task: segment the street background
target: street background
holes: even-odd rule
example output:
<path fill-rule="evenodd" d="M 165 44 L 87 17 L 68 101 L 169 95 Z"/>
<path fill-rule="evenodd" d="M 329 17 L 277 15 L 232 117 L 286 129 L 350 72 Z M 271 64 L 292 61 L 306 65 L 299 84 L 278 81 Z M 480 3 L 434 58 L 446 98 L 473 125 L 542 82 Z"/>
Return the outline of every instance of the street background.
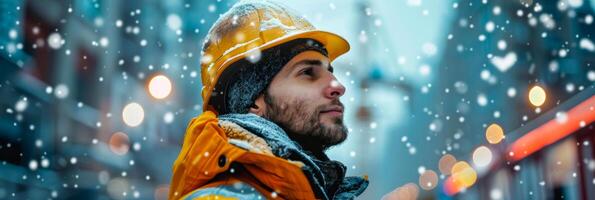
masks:
<path fill-rule="evenodd" d="M 593 117 L 595 70 L 595 27 L 593 23 L 595 0 L 287 0 L 282 3 L 302 14 L 319 29 L 334 32 L 346 38 L 352 49 L 333 63 L 338 80 L 348 89 L 341 100 L 345 105 L 345 120 L 350 132 L 347 141 L 329 151 L 329 156 L 344 163 L 350 175 L 368 175 L 371 185 L 359 199 L 495 199 L 595 199 L 595 174 Z M 230 0 L 170 0 L 166 1 L 66 0 L 1 0 L 0 9 L 0 199 L 166 199 L 174 160 L 179 152 L 187 123 L 202 112 L 200 69 L 200 50 L 206 33 L 217 17 L 237 1 Z M 539 148 L 530 155 L 525 148 L 515 149 L 513 144 L 524 135 L 537 135 L 529 139 Z M 542 134 L 559 134 L 552 142 Z"/>

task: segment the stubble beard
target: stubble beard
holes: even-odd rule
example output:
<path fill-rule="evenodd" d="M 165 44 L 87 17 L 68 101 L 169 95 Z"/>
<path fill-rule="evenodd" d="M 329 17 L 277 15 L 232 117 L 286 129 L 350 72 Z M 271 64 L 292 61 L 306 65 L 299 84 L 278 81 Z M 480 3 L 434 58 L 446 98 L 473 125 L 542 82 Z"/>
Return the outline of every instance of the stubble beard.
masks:
<path fill-rule="evenodd" d="M 306 150 L 315 153 L 323 152 L 332 146 L 340 144 L 346 139 L 348 130 L 343 123 L 343 116 L 333 118 L 331 126 L 320 123 L 320 113 L 326 106 L 335 105 L 343 105 L 337 100 L 333 101 L 330 105 L 321 105 L 315 108 L 314 111 L 309 112 L 306 106 L 306 102 L 297 100 L 289 101 L 292 103 L 282 102 L 276 98 L 265 92 L 264 99 L 267 107 L 263 117 L 277 124 L 287 133 L 290 138 L 298 143 Z"/>

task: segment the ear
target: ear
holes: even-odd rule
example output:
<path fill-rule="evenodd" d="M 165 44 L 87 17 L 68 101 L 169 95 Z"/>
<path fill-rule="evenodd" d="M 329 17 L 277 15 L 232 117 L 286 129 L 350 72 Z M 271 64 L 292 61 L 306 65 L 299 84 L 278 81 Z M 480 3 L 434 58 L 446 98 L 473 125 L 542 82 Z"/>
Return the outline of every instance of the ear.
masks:
<path fill-rule="evenodd" d="M 264 114 L 266 110 L 266 106 L 264 99 L 264 94 L 260 94 L 251 106 L 249 110 L 249 112 L 260 116 L 262 117 Z"/>

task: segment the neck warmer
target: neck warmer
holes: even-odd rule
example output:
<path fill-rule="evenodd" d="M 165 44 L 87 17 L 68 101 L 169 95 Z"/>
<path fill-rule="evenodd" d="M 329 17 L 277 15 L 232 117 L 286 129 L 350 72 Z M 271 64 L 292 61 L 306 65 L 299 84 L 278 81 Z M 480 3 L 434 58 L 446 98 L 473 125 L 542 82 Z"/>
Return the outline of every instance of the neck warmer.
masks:
<path fill-rule="evenodd" d="M 368 185 L 368 180 L 361 177 L 345 177 L 346 167 L 340 162 L 331 160 L 323 153 L 318 153 L 316 157 L 311 153 L 306 151 L 297 143 L 289 138 L 285 131 L 276 124 L 255 114 L 247 113 L 249 114 L 227 114 L 219 116 L 219 120 L 231 122 L 236 124 L 256 135 L 264 139 L 271 148 L 274 155 L 287 160 L 299 161 L 305 164 L 302 170 L 308 179 L 317 198 L 324 199 L 353 199 L 365 191 Z"/>

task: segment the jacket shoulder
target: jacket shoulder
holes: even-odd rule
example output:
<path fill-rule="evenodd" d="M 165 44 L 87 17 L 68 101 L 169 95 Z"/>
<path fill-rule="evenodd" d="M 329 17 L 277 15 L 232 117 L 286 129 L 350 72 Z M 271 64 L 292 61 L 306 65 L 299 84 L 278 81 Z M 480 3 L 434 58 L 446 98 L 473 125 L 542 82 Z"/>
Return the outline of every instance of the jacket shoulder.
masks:
<path fill-rule="evenodd" d="M 230 185 L 220 185 L 202 188 L 198 188 L 181 198 L 187 200 L 192 200 L 197 199 L 201 200 L 205 199 L 267 199 L 264 195 L 260 193 L 257 189 L 248 184 L 244 182 L 237 182 Z"/>

